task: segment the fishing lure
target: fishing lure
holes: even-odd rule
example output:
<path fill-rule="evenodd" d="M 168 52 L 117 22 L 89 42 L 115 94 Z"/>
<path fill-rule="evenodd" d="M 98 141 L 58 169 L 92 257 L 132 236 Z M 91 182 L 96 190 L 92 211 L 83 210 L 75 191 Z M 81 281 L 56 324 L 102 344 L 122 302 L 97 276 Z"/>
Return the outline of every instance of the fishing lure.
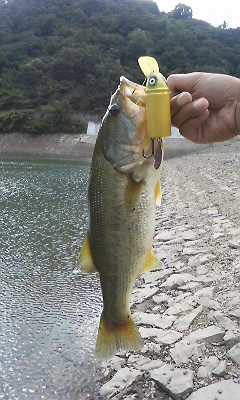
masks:
<path fill-rule="evenodd" d="M 171 125 L 170 102 L 170 92 L 167 86 L 165 77 L 160 73 L 158 64 L 155 58 L 147 56 L 139 57 L 138 61 L 139 65 L 147 80 L 146 84 L 145 95 L 146 110 L 147 120 L 147 126 L 148 136 L 153 139 L 168 137 L 171 135 Z"/>

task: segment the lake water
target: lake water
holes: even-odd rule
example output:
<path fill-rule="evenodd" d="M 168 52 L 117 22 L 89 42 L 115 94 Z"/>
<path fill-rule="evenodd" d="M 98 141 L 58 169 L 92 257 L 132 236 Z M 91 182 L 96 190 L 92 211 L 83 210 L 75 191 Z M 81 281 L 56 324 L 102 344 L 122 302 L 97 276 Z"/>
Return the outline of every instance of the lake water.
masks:
<path fill-rule="evenodd" d="M 92 394 L 97 393 L 97 385 L 95 375 L 97 364 L 94 357 L 94 349 L 101 304 L 100 286 L 96 275 L 72 274 L 77 263 L 79 252 L 87 227 L 87 185 L 89 166 L 75 162 L 32 158 L 26 159 L 5 157 L 0 159 L 0 381 L 0 399 L 9 400 L 17 399 L 76 400 L 85 398 L 84 393 Z"/>

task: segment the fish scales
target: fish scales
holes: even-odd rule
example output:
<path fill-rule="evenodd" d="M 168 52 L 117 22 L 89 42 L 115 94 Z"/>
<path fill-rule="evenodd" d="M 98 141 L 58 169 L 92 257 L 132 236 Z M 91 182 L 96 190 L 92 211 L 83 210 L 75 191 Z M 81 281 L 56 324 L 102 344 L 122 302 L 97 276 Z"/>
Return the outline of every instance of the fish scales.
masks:
<path fill-rule="evenodd" d="M 112 97 L 109 108 L 118 107 L 117 115 L 112 115 L 109 110 L 105 116 L 97 138 L 92 160 L 88 193 L 89 209 L 89 225 L 88 234 L 80 258 L 82 269 L 89 272 L 98 271 L 100 278 L 104 305 L 100 323 L 96 347 L 97 356 L 102 359 L 110 358 L 120 350 L 138 350 L 143 346 L 143 342 L 135 324 L 131 317 L 130 306 L 130 298 L 135 281 L 144 270 L 155 268 L 159 261 L 152 255 L 152 244 L 154 232 L 156 199 L 159 195 L 159 170 L 154 169 L 154 159 L 145 159 L 142 154 L 142 146 L 149 150 L 151 143 L 146 137 L 145 120 L 145 109 L 133 103 L 127 97 L 128 84 L 124 81 L 118 90 Z"/>

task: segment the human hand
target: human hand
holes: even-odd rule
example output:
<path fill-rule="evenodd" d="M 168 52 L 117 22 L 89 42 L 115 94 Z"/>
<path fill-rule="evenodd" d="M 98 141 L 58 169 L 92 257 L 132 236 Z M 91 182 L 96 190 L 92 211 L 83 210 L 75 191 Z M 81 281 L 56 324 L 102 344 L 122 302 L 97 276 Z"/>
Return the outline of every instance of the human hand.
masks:
<path fill-rule="evenodd" d="M 172 124 L 179 128 L 181 134 L 188 139 L 196 143 L 210 143 L 218 141 L 222 141 L 230 139 L 240 134 L 240 79 L 231 76 L 211 73 L 197 72 L 187 74 L 178 74 L 169 76 L 167 83 L 170 90 L 177 90 L 182 93 L 172 98 L 171 103 Z"/>

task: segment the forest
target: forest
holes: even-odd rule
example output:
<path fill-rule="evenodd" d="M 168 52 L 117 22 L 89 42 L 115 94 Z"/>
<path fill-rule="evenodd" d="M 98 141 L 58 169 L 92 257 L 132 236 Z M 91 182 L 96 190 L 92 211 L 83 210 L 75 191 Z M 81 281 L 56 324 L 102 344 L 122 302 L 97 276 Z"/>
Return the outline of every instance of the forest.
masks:
<path fill-rule="evenodd" d="M 226 22 L 217 28 L 205 22 L 193 18 L 191 8 L 180 3 L 169 13 L 160 12 L 155 2 L 140 0 L 0 0 L 0 132 L 28 132 L 32 133 L 57 132 L 84 133 L 86 122 L 84 118 L 85 114 L 103 115 L 111 94 L 117 86 L 121 75 L 139 83 L 143 83 L 143 77 L 137 63 L 137 57 L 144 55 L 151 55 L 157 59 L 161 67 L 161 71 L 166 77 L 173 73 L 181 73 L 197 71 L 217 72 L 240 77 L 240 28 L 228 30 Z"/>

